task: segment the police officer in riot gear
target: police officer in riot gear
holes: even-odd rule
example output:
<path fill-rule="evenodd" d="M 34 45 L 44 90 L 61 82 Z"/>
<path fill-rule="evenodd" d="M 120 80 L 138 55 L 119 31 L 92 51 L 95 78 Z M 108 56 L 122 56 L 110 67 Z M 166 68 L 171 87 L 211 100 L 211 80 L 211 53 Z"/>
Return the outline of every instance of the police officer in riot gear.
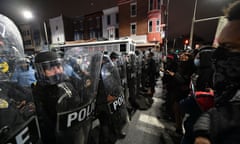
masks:
<path fill-rule="evenodd" d="M 134 109 L 129 101 L 129 90 L 127 78 L 127 65 L 125 57 L 125 54 L 121 54 L 120 52 L 114 51 L 110 53 L 110 57 L 113 63 L 117 66 L 119 74 L 121 81 L 121 85 L 122 85 L 125 97 L 126 105 L 129 115 L 130 120 L 131 118 L 131 117 L 134 111 Z"/>
<path fill-rule="evenodd" d="M 64 73 L 63 64 L 64 60 L 58 57 L 57 53 L 49 51 L 38 53 L 35 58 L 35 63 L 37 83 L 33 88 L 33 94 L 35 99 L 37 112 L 39 119 L 41 133 L 44 144 L 86 144 L 88 141 L 88 135 L 91 128 L 91 117 L 93 112 L 94 106 L 94 101 L 91 101 L 94 93 L 93 87 L 93 83 L 92 79 L 88 77 L 88 79 L 84 78 L 69 77 Z M 77 53 L 74 51 L 64 55 L 67 57 L 73 54 L 79 55 L 82 53 Z M 71 49 L 72 51 L 76 49 Z"/>
<path fill-rule="evenodd" d="M 99 143 L 102 144 L 114 144 L 116 140 L 120 138 L 124 138 L 126 134 L 122 131 L 124 125 L 126 124 L 127 120 L 127 112 L 126 108 L 124 95 L 123 90 L 121 84 L 120 77 L 117 68 L 112 62 L 108 55 L 104 55 L 103 60 L 101 71 L 100 79 L 97 96 L 96 107 L 96 115 L 100 122 L 100 130 Z"/>
<path fill-rule="evenodd" d="M 47 144 L 47 143 L 51 144 L 58 143 L 64 143 L 74 140 L 69 138 L 63 139 L 57 137 L 61 135 L 56 133 L 57 111 L 65 110 L 69 110 L 76 107 L 82 103 L 79 96 L 78 91 L 74 90 L 74 86 L 68 82 L 64 82 L 67 78 L 63 72 L 62 61 L 58 57 L 56 53 L 46 51 L 48 52 L 43 52 L 36 55 L 35 60 L 35 67 L 37 71 L 36 75 L 37 80 L 37 84 L 33 87 L 33 92 L 35 100 L 37 112 L 39 119 L 41 133 L 43 142 Z M 57 139 L 60 140 L 62 141 L 57 141 Z M 61 105 L 57 104 L 61 103 Z"/>
<path fill-rule="evenodd" d="M 37 120 L 35 113 L 35 107 L 32 101 L 31 92 L 27 91 L 21 86 L 11 81 L 11 77 L 13 73 L 16 66 L 18 60 L 24 58 L 24 52 L 22 40 L 20 33 L 16 26 L 10 19 L 5 16 L 0 14 L 0 144 L 13 143 L 19 144 L 26 143 L 40 143 L 40 138 Z"/>

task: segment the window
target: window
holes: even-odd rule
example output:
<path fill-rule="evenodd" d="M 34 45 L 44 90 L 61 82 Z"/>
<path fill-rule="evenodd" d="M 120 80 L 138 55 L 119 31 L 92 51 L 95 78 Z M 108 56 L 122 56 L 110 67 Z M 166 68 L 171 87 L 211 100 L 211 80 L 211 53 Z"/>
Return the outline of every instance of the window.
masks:
<path fill-rule="evenodd" d="M 115 30 L 115 37 L 118 38 L 119 38 L 119 29 L 117 27 Z"/>
<path fill-rule="evenodd" d="M 159 9 L 161 9 L 161 0 L 158 0 L 157 7 Z"/>
<path fill-rule="evenodd" d="M 96 37 L 99 38 L 100 38 L 102 34 L 101 35 L 101 30 L 97 30 L 96 33 Z"/>
<path fill-rule="evenodd" d="M 89 18 L 88 21 L 88 25 L 91 30 L 94 26 L 94 22 L 92 18 Z"/>
<path fill-rule="evenodd" d="M 149 0 L 149 11 L 153 10 L 153 0 Z"/>
<path fill-rule="evenodd" d="M 96 34 L 94 30 L 90 30 L 89 36 L 90 34 L 90 39 L 96 38 Z"/>
<path fill-rule="evenodd" d="M 148 32 L 152 32 L 152 27 L 153 29 L 152 22 L 153 21 L 149 21 L 148 24 Z"/>
<path fill-rule="evenodd" d="M 156 22 L 156 31 L 159 32 L 160 32 L 160 22 L 159 18 Z"/>
<path fill-rule="evenodd" d="M 83 20 L 81 20 L 79 26 L 80 26 L 80 30 L 83 30 L 84 29 L 84 25 Z"/>
<path fill-rule="evenodd" d="M 119 15 L 120 14 L 116 13 L 116 24 L 118 24 L 119 20 Z"/>
<path fill-rule="evenodd" d="M 32 45 L 32 41 L 30 40 L 26 40 L 25 42 L 24 40 L 24 45 Z"/>
<path fill-rule="evenodd" d="M 131 17 L 135 17 L 137 14 L 137 8 L 136 3 L 131 3 L 130 8 L 131 12 L 130 10 L 131 16 Z"/>
<path fill-rule="evenodd" d="M 74 34 L 74 40 L 80 40 L 80 36 L 78 31 L 75 31 Z"/>
<path fill-rule="evenodd" d="M 111 23 L 111 16 L 109 15 L 107 15 L 107 25 L 110 25 Z"/>
<path fill-rule="evenodd" d="M 99 28 L 100 28 L 100 17 L 96 17 L 96 27 Z"/>
<path fill-rule="evenodd" d="M 27 36 L 31 35 L 30 34 L 30 31 L 29 30 L 25 31 L 27 32 Z"/>
<path fill-rule="evenodd" d="M 131 32 L 129 32 L 133 35 L 136 35 L 136 23 L 131 23 L 131 27 L 130 28 Z"/>
<path fill-rule="evenodd" d="M 26 36 L 26 31 L 24 29 L 23 34 L 23 36 Z"/>
<path fill-rule="evenodd" d="M 127 47 L 126 49 L 127 45 L 125 44 L 120 44 L 120 52 L 126 52 L 126 51 Z"/>

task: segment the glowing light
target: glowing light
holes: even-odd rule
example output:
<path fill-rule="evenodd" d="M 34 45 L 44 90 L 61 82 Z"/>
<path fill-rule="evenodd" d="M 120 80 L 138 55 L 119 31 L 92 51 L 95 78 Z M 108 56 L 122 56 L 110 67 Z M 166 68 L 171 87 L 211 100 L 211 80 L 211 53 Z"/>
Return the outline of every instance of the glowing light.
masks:
<path fill-rule="evenodd" d="M 33 15 L 31 11 L 26 10 L 22 12 L 24 13 L 23 14 L 24 18 L 28 19 L 32 19 L 33 17 Z"/>

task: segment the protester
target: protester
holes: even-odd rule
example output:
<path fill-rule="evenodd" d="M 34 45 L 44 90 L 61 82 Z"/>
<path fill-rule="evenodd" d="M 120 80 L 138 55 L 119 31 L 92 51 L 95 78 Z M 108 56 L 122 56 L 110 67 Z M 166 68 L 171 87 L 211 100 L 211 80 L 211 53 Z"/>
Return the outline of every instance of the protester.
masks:
<path fill-rule="evenodd" d="M 240 1 L 237 1 L 232 4 L 229 7 L 226 11 L 226 16 L 228 20 L 227 24 L 225 25 L 218 38 L 219 47 L 216 50 L 213 55 L 215 71 L 214 76 L 215 103 L 215 107 L 211 109 L 207 112 L 202 115 L 194 125 L 195 144 L 235 144 L 239 143 L 240 139 L 240 114 L 240 96 L 239 91 L 240 87 L 240 71 L 239 67 L 240 63 L 240 14 Z"/>
<path fill-rule="evenodd" d="M 192 75 L 191 78 L 191 90 L 188 97 L 187 97 L 180 101 L 181 109 L 185 112 L 185 116 L 183 124 L 184 128 L 185 131 L 182 139 L 181 144 L 191 144 L 194 142 L 193 127 L 194 124 L 201 114 L 206 111 L 213 106 L 214 93 L 212 89 L 212 80 L 213 70 L 211 60 L 212 53 L 216 49 L 210 46 L 205 46 L 201 48 L 200 48 L 197 53 L 194 60 L 194 63 L 197 69 L 196 70 Z"/>
<path fill-rule="evenodd" d="M 176 71 L 176 72 L 171 71 L 169 70 L 165 70 L 166 74 L 170 75 L 172 78 L 171 80 L 174 85 L 171 90 L 172 98 L 172 107 L 176 124 L 176 132 L 180 134 L 184 133 L 183 132 L 182 126 L 182 122 L 184 114 L 180 107 L 179 102 L 183 99 L 187 97 L 190 91 L 190 86 L 189 88 L 191 77 L 192 73 L 193 75 L 194 70 L 193 59 L 192 54 L 186 51 L 185 51 L 181 53 L 180 54 L 178 63 L 178 67 Z"/>

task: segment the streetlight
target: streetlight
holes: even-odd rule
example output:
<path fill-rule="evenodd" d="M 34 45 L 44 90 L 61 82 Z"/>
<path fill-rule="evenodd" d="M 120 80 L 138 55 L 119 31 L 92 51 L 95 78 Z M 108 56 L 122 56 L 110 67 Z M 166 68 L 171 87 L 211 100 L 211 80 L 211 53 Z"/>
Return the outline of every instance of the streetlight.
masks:
<path fill-rule="evenodd" d="M 199 0 L 195 0 L 194 8 L 192 20 L 191 25 L 190 38 L 189 42 L 190 41 L 189 45 L 192 49 L 193 40 L 194 26 L 195 23 L 198 22 L 206 21 L 211 20 L 218 19 L 222 17 L 223 16 L 212 17 L 200 19 L 196 20 L 196 12 L 198 1 Z"/>
<path fill-rule="evenodd" d="M 46 43 L 49 49 L 50 49 L 49 46 L 48 36 L 46 23 L 45 20 L 43 24 L 44 26 L 44 30 Z"/>
<path fill-rule="evenodd" d="M 23 10 L 22 13 L 24 18 L 28 20 L 32 20 L 34 17 L 33 13 L 31 12 L 33 11 L 27 10 Z M 46 23 L 44 20 L 43 24 L 44 32 L 46 43 L 47 46 L 49 46 L 48 36 Z"/>
<path fill-rule="evenodd" d="M 170 0 L 167 0 L 167 4 L 166 9 L 164 13 L 165 13 L 165 25 L 162 26 L 165 26 L 165 33 L 164 36 L 165 38 L 164 45 L 165 43 L 164 47 L 165 55 L 167 58 L 168 52 L 168 36 L 169 22 L 168 23 L 169 19 L 169 6 Z"/>
<path fill-rule="evenodd" d="M 193 35 L 194 29 L 194 25 L 196 17 L 196 11 L 198 0 L 195 0 L 194 9 L 192 20 L 191 26 L 190 37 L 190 46 L 192 49 Z"/>
<path fill-rule="evenodd" d="M 33 19 L 33 15 L 31 11 L 27 10 L 24 10 L 22 13 L 24 18 L 30 20 L 28 19 Z"/>

